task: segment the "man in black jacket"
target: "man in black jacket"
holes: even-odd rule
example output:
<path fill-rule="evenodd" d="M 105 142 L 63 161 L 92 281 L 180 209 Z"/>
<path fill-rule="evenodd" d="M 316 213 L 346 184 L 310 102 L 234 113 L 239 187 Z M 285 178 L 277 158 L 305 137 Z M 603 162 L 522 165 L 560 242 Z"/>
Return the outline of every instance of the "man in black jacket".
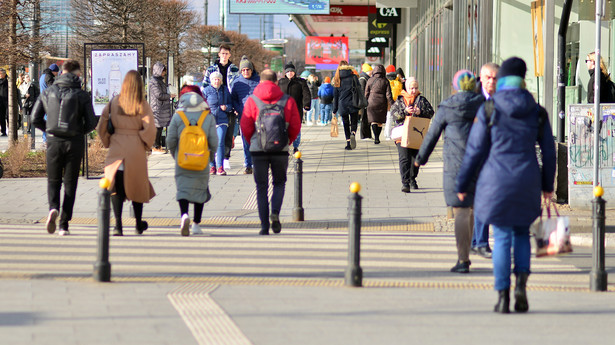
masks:
<path fill-rule="evenodd" d="M 285 72 L 285 77 L 279 80 L 278 84 L 284 93 L 292 97 L 295 101 L 297 105 L 298 111 L 302 118 L 303 123 L 305 122 L 303 118 L 303 110 L 309 111 L 311 106 L 311 94 L 306 81 L 297 77 L 294 63 L 290 62 L 284 66 Z M 301 137 L 301 133 L 299 133 L 297 139 L 293 141 L 293 152 L 297 152 Z"/>
<path fill-rule="evenodd" d="M 56 229 L 56 220 L 58 216 L 60 207 L 60 191 L 64 180 L 64 199 L 60 221 L 60 236 L 69 235 L 68 224 L 72 217 L 81 160 L 84 153 L 84 135 L 95 129 L 97 123 L 90 96 L 86 91 L 81 90 L 81 82 L 79 78 L 81 74 L 79 62 L 72 60 L 67 60 L 63 65 L 63 74 L 56 79 L 53 85 L 49 87 L 42 93 L 34 106 L 32 113 L 34 126 L 43 131 L 47 132 L 47 162 L 49 214 L 46 225 L 48 233 L 53 234 Z M 47 121 L 43 118 L 47 113 Z"/>
<path fill-rule="evenodd" d="M 8 81 L 7 74 L 5 70 L 0 68 L 0 128 L 1 132 L 0 136 L 7 136 L 8 111 Z"/>

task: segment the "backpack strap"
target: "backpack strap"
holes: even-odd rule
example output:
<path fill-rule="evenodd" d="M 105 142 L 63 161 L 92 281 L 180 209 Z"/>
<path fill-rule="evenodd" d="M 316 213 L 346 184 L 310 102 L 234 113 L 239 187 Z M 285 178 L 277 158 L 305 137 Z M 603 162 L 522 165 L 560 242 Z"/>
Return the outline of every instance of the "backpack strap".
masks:
<path fill-rule="evenodd" d="M 210 112 L 210 111 L 206 109 L 204 110 L 203 110 L 198 120 L 197 125 L 198 127 L 202 127 L 202 125 L 205 119 Z"/>
<path fill-rule="evenodd" d="M 184 112 L 182 111 L 177 111 L 178 116 L 179 115 L 183 122 L 186 127 L 190 126 L 190 124 Z"/>

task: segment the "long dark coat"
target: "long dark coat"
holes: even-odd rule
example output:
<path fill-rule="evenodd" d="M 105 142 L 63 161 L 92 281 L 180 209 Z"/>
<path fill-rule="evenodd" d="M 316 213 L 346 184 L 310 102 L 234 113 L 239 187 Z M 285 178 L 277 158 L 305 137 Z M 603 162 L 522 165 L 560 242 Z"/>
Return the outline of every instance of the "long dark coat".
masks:
<path fill-rule="evenodd" d="M 384 66 L 379 64 L 374 67 L 371 78 L 367 82 L 365 90 L 365 96 L 368 102 L 367 111 L 368 120 L 371 124 L 373 122 L 380 123 L 385 123 L 388 109 L 394 102 L 389 81 L 386 77 L 386 72 Z"/>
<path fill-rule="evenodd" d="M 301 116 L 303 114 L 303 110 L 310 110 L 311 106 L 311 94 L 307 82 L 303 79 L 294 76 L 291 80 L 285 77 L 278 81 L 278 85 L 283 93 L 287 94 L 294 99 L 297 105 L 298 111 Z"/>
<path fill-rule="evenodd" d="M 357 87 L 360 87 L 360 83 L 356 75 L 353 74 L 352 66 L 347 65 L 339 67 L 340 86 L 335 88 L 332 112 L 339 115 L 356 113 L 360 110 L 352 105 L 352 93 L 353 81 Z"/>

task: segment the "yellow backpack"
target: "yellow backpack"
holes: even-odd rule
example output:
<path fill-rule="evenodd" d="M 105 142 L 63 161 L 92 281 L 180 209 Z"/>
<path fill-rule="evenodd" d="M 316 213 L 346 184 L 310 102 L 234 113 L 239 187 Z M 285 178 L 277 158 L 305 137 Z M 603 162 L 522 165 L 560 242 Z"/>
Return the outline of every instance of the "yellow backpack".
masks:
<path fill-rule="evenodd" d="M 209 110 L 204 110 L 201 114 L 196 125 L 191 125 L 183 111 L 177 111 L 185 126 L 180 135 L 177 156 L 177 162 L 180 167 L 187 170 L 200 171 L 207 169 L 210 162 L 210 155 L 207 138 L 202 128 L 202 125 L 206 117 L 209 113 Z"/>

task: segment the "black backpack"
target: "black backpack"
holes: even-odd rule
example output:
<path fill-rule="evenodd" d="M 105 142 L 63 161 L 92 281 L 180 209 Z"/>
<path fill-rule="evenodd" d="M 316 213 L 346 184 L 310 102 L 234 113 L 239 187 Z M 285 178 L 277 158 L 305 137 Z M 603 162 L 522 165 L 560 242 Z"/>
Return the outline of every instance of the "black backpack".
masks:
<path fill-rule="evenodd" d="M 264 102 L 254 95 L 250 96 L 254 101 L 257 106 L 259 113 L 255 123 L 256 129 L 256 138 L 264 152 L 278 152 L 282 151 L 289 145 L 288 132 L 288 124 L 285 119 L 284 108 L 288 100 L 289 96 L 285 94 L 276 103 L 270 104 Z"/>
<path fill-rule="evenodd" d="M 59 88 L 57 92 L 49 92 L 47 102 L 47 111 L 46 132 L 53 135 L 61 137 L 71 137 L 83 134 L 84 130 L 83 118 L 79 114 L 79 99 L 80 89 L 70 88 Z"/>

